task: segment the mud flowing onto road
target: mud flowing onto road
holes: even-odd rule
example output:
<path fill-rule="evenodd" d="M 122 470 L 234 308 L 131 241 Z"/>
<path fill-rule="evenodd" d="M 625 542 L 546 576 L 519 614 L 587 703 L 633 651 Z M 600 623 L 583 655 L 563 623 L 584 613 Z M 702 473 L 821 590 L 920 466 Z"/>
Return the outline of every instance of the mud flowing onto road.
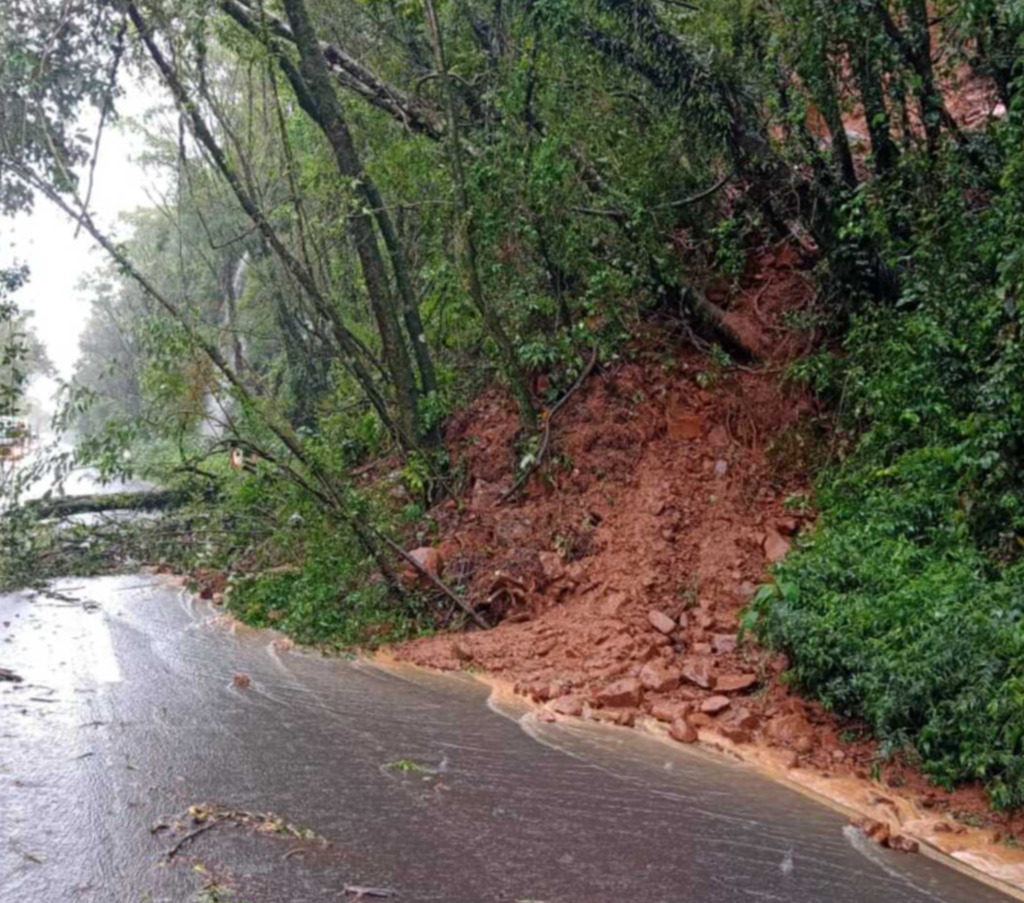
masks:
<path fill-rule="evenodd" d="M 733 764 L 621 729 L 590 723 L 546 724 L 514 698 L 488 706 L 489 689 L 466 675 L 445 676 L 301 653 L 272 634 L 240 628 L 205 604 L 149 577 L 109 578 L 60 586 L 59 598 L 10 596 L 0 599 L 0 664 L 22 679 L 0 682 L 0 898 L 6 903 L 179 903 L 193 899 L 279 903 L 310 903 L 392 893 L 401 901 L 595 903 L 731 903 L 745 899 L 792 902 L 994 903 L 1004 896 L 924 857 L 859 846 L 842 817 Z"/>

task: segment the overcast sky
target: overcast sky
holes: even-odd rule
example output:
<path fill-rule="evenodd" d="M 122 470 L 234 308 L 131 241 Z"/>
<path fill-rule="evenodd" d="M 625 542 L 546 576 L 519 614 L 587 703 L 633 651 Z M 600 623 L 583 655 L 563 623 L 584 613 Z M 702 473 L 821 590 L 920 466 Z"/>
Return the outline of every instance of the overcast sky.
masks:
<path fill-rule="evenodd" d="M 23 261 L 30 267 L 30 283 L 15 296 L 21 309 L 34 312 L 33 322 L 62 378 L 69 379 L 79 352 L 79 339 L 89 313 L 88 299 L 77 288 L 80 279 L 105 262 L 104 256 L 84 231 L 74 238 L 75 226 L 45 199 L 38 198 L 33 214 L 0 219 L 0 267 Z M 135 161 L 142 149 L 142 138 L 126 127 L 107 128 L 103 136 L 91 206 L 99 223 L 109 232 L 123 234 L 124 227 L 118 223 L 119 214 L 149 205 L 146 188 L 155 187 L 154 178 Z M 152 102 L 140 88 L 132 88 L 119 106 L 126 116 L 140 116 Z M 50 393 L 55 386 L 48 382 L 33 387 L 32 394 L 39 398 Z"/>

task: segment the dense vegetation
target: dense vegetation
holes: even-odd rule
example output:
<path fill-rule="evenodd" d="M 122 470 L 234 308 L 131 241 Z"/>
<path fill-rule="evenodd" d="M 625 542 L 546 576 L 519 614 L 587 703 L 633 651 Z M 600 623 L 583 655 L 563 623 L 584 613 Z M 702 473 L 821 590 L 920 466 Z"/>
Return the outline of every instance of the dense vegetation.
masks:
<path fill-rule="evenodd" d="M 187 565 L 242 571 L 231 603 L 250 620 L 280 622 L 305 639 L 359 639 L 360 623 L 383 620 L 402 633 L 432 621 L 400 588 L 401 540 L 424 530 L 423 510 L 461 484 L 440 440 L 446 418 L 485 385 L 500 381 L 517 403 L 523 427 L 509 468 L 529 466 L 538 450 L 538 415 L 575 380 L 594 348 L 603 359 L 623 351 L 638 322 L 659 315 L 692 341 L 751 356 L 701 289 L 714 276 L 736 277 L 751 246 L 786 240 L 816 254 L 818 294 L 798 325 L 825 338 L 788 373 L 826 400 L 833 417 L 816 500 L 820 523 L 757 598 L 747 621 L 760 639 L 789 653 L 792 679 L 842 714 L 866 721 L 891 751 L 914 755 L 941 782 L 981 778 L 999 806 L 1024 803 L 1024 599 L 1022 461 L 1024 386 L 1019 300 L 1024 277 L 1024 8 L 1014 0 L 735 0 L 707 5 L 661 0 L 153 0 L 10 2 L 0 12 L 0 204 L 13 215 L 44 199 L 68 211 L 108 251 L 110 266 L 92 280 L 93 312 L 67 414 L 82 429 L 81 454 L 108 473 L 137 472 L 192 489 L 202 501 Z M 150 166 L 165 188 L 159 205 L 135 213 L 124 236 L 105 235 L 90 217 L 90 164 L 128 86 L 136 84 L 166 105 L 146 122 Z M 966 90 L 992 102 L 969 123 L 953 102 Z M 391 456 L 392 478 L 360 482 L 360 468 Z M 244 451 L 249 469 L 230 471 L 227 450 Z"/>

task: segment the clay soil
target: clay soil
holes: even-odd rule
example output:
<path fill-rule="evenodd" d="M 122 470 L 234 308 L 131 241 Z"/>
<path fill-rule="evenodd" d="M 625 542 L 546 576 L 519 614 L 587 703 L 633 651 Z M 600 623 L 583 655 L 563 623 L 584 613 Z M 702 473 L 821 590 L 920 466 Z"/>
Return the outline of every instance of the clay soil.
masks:
<path fill-rule="evenodd" d="M 447 436 L 452 457 L 468 476 L 466 494 L 434 511 L 443 574 L 497 626 L 493 630 L 433 635 L 393 650 L 399 660 L 437 669 L 487 672 L 543 706 L 542 718 L 583 717 L 625 726 L 662 722 L 681 743 L 718 737 L 726 749 L 768 751 L 777 766 L 870 786 L 872 805 L 896 795 L 929 822 L 928 834 L 961 835 L 964 823 L 987 830 L 981 843 L 997 844 L 1024 828 L 1014 818 L 990 814 L 982 788 L 967 786 L 951 794 L 936 789 L 905 761 L 884 761 L 865 730 L 832 716 L 779 681 L 788 661 L 737 636 L 740 614 L 776 562 L 813 523 L 813 513 L 796 502 L 807 497 L 811 473 L 833 452 L 828 416 L 784 377 L 784 363 L 812 346 L 816 336 L 791 331 L 792 313 L 812 304 L 813 290 L 796 252 L 787 246 L 755 253 L 742 284 L 717 291 L 735 332 L 757 343 L 759 365 L 722 368 L 663 323 L 619 361 L 601 364 L 554 422 L 552 458 L 518 495 L 502 503 L 515 471 L 518 424 L 514 406 L 505 395 L 491 391 L 454 419 Z"/>

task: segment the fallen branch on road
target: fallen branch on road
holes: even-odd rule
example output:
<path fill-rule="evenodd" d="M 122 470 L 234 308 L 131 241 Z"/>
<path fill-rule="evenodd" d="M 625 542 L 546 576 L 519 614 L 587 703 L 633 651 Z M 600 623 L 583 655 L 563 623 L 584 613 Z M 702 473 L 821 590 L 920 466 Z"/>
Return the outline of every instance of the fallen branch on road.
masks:
<path fill-rule="evenodd" d="M 182 836 L 177 842 L 165 855 L 165 861 L 170 862 L 177 853 L 181 850 L 183 846 L 197 837 L 228 820 L 227 816 L 222 816 L 211 821 Z"/>

